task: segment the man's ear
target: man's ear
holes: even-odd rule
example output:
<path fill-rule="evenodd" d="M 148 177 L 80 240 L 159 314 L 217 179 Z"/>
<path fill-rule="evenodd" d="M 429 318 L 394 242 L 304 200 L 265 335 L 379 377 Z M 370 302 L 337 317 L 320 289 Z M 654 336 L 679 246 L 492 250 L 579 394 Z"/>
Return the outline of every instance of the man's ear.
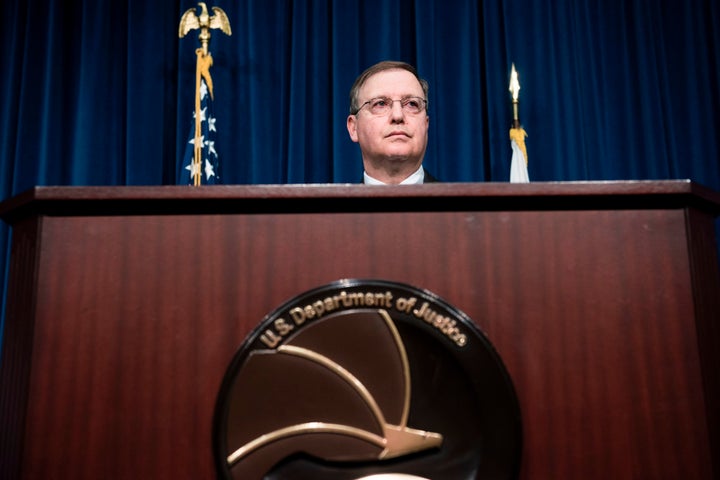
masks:
<path fill-rule="evenodd" d="M 357 119 L 355 115 L 348 115 L 346 125 L 350 137 L 352 141 L 356 143 L 358 142 L 357 129 Z"/>

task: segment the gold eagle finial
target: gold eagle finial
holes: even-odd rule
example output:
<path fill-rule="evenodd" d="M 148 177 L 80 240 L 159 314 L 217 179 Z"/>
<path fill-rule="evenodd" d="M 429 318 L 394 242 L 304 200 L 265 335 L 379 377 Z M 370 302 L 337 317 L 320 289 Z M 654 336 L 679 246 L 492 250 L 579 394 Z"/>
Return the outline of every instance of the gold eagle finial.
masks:
<path fill-rule="evenodd" d="M 211 7 L 214 14 L 210 17 L 207 6 L 203 1 L 198 3 L 201 9 L 199 17 L 196 13 L 194 8 L 188 9 L 181 18 L 179 29 L 179 37 L 182 38 L 191 30 L 200 28 L 201 31 L 199 36 L 204 54 L 207 54 L 210 36 L 210 29 L 219 29 L 227 35 L 231 35 L 231 29 L 229 20 L 225 12 L 220 7 Z"/>

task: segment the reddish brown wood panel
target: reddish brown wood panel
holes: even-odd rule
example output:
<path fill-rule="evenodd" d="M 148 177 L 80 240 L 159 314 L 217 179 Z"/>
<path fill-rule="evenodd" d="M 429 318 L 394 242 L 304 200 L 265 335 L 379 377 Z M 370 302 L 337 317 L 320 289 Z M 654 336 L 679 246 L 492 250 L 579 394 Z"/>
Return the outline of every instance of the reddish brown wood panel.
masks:
<path fill-rule="evenodd" d="M 503 357 L 515 384 L 522 408 L 525 442 L 521 478 L 682 478 L 711 479 L 712 473 L 684 209 L 652 210 L 402 212 L 59 217 L 44 217 L 37 288 L 37 305 L 23 460 L 23 478 L 212 478 L 211 425 L 215 399 L 227 364 L 247 334 L 270 311 L 298 293 L 343 278 L 375 278 L 403 282 L 432 291 L 469 315 L 484 331 Z"/>
<path fill-rule="evenodd" d="M 19 478 L 21 469 L 22 440 L 24 436 L 28 385 L 31 369 L 30 354 L 33 343 L 36 267 L 36 250 L 39 220 L 32 217 L 24 219 L 15 226 L 12 247 L 12 259 L 10 269 L 10 281 L 7 292 L 8 304 L 3 334 L 4 338 L 0 360 L 0 436 L 0 476 L 11 478 Z"/>

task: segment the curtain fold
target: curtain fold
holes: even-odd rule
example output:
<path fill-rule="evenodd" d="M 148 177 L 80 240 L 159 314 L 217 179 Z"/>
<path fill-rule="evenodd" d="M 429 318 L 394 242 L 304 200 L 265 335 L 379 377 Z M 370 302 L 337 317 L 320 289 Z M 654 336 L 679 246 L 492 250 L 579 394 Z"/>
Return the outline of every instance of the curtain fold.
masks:
<path fill-rule="evenodd" d="M 211 43 L 218 149 L 225 184 L 360 182 L 362 175 L 359 150 L 347 136 L 348 91 L 356 75 L 371 64 L 387 58 L 412 62 L 430 83 L 430 139 L 425 166 L 442 181 L 508 182 L 511 154 L 508 132 L 512 113 L 508 89 L 510 66 L 514 63 L 520 75 L 520 120 L 528 133 L 529 173 L 532 181 L 689 178 L 720 190 L 720 159 L 715 136 L 720 129 L 720 7 L 712 0 L 562 0 L 550 3 L 537 0 L 306 0 L 216 0 L 207 7 L 220 6 L 229 16 L 233 31 L 231 37 L 213 29 Z M 36 185 L 162 185 L 175 183 L 193 120 L 196 31 L 178 39 L 178 24 L 183 11 L 199 7 L 195 1 L 141 0 L 28 0 L 4 5 L 0 24 L 0 47 L 4 66 L 0 81 L 3 102 L 0 111 L 0 199 L 6 199 Z M 0 225 L 0 260 L 8 257 L 8 227 Z"/>

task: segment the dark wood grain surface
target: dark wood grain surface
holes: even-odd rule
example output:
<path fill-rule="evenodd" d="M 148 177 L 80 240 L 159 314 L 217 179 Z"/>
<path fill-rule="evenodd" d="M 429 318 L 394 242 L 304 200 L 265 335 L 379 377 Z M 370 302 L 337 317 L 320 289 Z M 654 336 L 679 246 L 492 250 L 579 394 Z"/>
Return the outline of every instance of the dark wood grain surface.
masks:
<path fill-rule="evenodd" d="M 21 469 L 22 478 L 213 478 L 211 435 L 213 408 L 227 364 L 250 331 L 278 305 L 304 291 L 345 277 L 400 281 L 432 291 L 471 317 L 500 352 L 515 385 L 523 414 L 524 442 L 521 478 L 716 479 L 718 379 L 710 369 L 718 364 L 718 280 L 712 228 L 717 196 L 686 182 L 630 184 L 536 185 L 525 194 L 499 185 L 384 191 L 353 187 L 241 187 L 207 190 L 149 188 L 38 189 L 2 208 L 3 216 L 15 222 L 12 282 L 25 278 L 10 291 L 2 373 L 3 423 L 18 411 L 26 420 L 4 434 L 5 462 Z M 389 202 L 404 197 L 402 209 Z"/>

